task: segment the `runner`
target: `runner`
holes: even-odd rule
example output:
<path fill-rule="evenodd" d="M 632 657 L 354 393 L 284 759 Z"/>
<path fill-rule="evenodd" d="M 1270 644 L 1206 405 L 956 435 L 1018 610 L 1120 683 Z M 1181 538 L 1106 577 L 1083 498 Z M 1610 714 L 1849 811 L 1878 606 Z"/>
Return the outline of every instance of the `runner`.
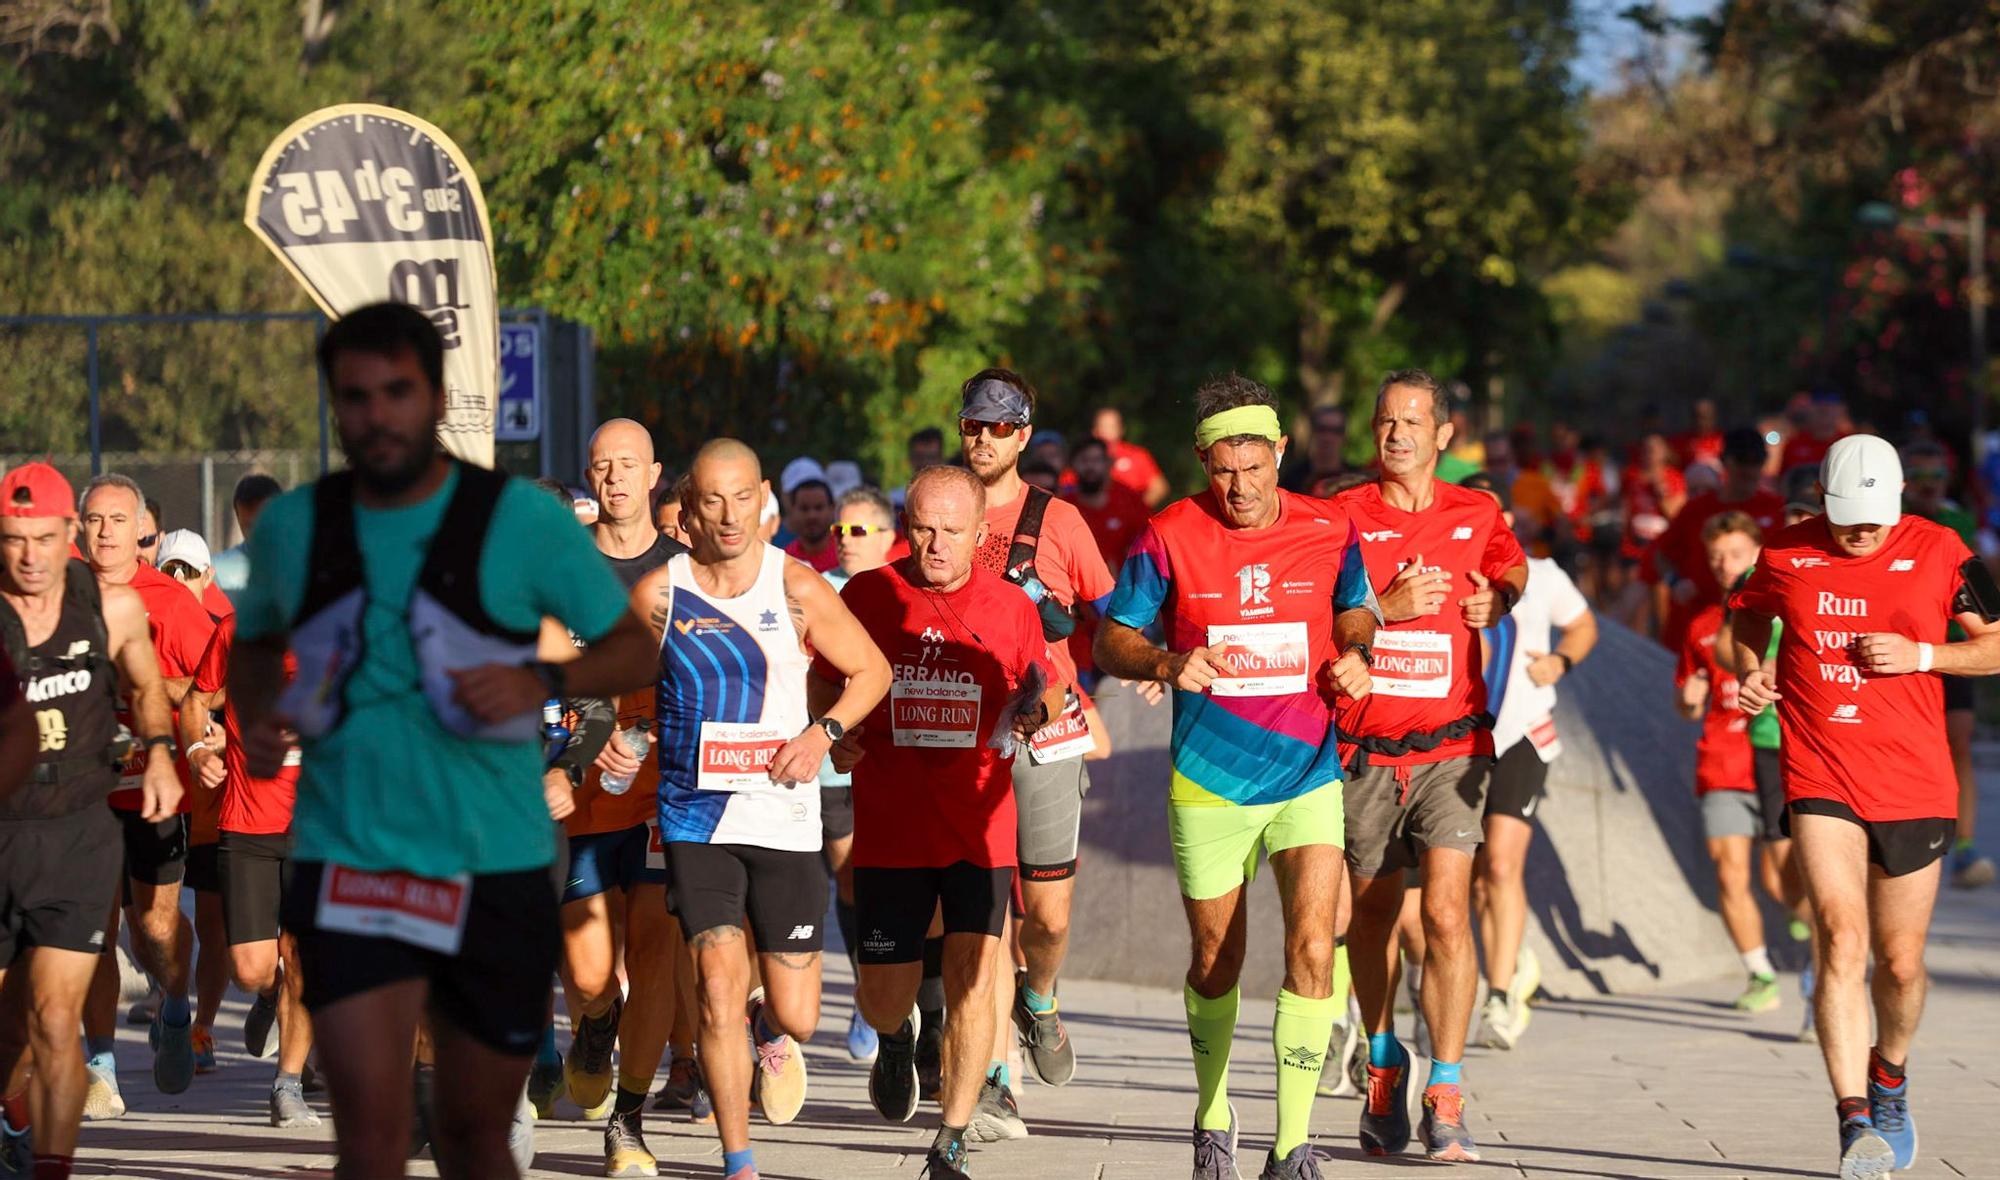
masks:
<path fill-rule="evenodd" d="M 1092 434 L 1106 443 L 1111 459 L 1111 478 L 1138 494 L 1149 507 L 1155 507 L 1165 501 L 1170 491 L 1166 478 L 1152 455 L 1145 447 L 1127 440 L 1122 412 L 1107 405 L 1094 414 Z"/>
<path fill-rule="evenodd" d="M 305 1101 L 302 1077 L 312 1042 L 311 1024 L 301 1001 L 303 980 L 292 935 L 279 927 L 281 884 L 291 857 L 290 826 L 299 773 L 297 748 L 288 749 L 276 776 L 254 779 L 248 772 L 240 715 L 227 690 L 227 674 L 235 637 L 234 616 L 222 619 L 197 671 L 182 713 L 182 732 L 199 731 L 212 715 L 221 717 L 221 754 L 201 741 L 188 742 L 188 759 L 200 791 L 219 796 L 217 864 L 229 965 L 234 982 L 255 998 L 244 1022 L 244 1048 L 254 1058 L 278 1057 L 269 1100 L 269 1119 L 274 1128 L 318 1127 L 320 1118 Z M 296 675 L 296 662 L 288 655 L 284 666 L 287 682 Z"/>
<path fill-rule="evenodd" d="M 174 818 L 182 787 L 173 764 L 172 711 L 147 628 L 145 602 L 131 587 L 99 583 L 88 566 L 67 556 L 76 535 L 75 502 L 69 483 L 48 464 L 28 462 L 0 477 L 0 630 L 8 662 L 21 673 L 39 737 L 36 763 L 27 781 L 0 793 L 0 1089 L 8 1125 L 18 1131 L 30 1106 L 37 1112 L 32 1134 L 36 1180 L 64 1180 L 70 1175 L 89 1076 L 76 1037 L 87 991 L 112 938 L 104 902 L 115 893 L 123 859 L 122 829 L 103 806 L 125 763 L 118 711 L 126 708 L 139 761 L 137 817 L 155 823 Z M 121 674 L 128 691 L 121 707 L 118 685 Z"/>
<path fill-rule="evenodd" d="M 834 517 L 834 495 L 830 486 L 823 478 L 806 478 L 794 486 L 788 494 L 790 509 L 786 516 L 796 536 L 785 548 L 785 553 L 823 574 L 838 565 L 839 549 L 829 531 Z"/>
<path fill-rule="evenodd" d="M 1079 441 L 1070 457 L 1076 484 L 1063 498 L 1076 507 L 1098 545 L 1099 554 L 1108 566 L 1121 566 L 1127 553 L 1151 515 L 1151 511 L 1137 494 L 1110 479 L 1108 450 L 1102 440 L 1091 436 Z"/>
<path fill-rule="evenodd" d="M 1819 974 L 1815 1001 L 1821 1046 L 1837 1103 L 1843 1177 L 1872 1177 L 1910 1166 L 1917 1150 L 1905 1071 L 1927 984 L 1923 953 L 1941 866 L 1954 834 L 1957 791 L 1944 730 L 1941 675 L 1986 675 L 2000 669 L 2000 606 L 1990 577 L 1951 530 L 1901 513 L 1902 470 L 1894 448 L 1874 435 L 1851 435 L 1832 444 L 1820 469 L 1826 512 L 1769 537 L 1763 561 L 1731 602 L 1742 708 L 1750 713 L 1778 704 L 1789 824 L 1815 916 Z M 1776 666 L 1762 659 L 1772 619 L 1785 624 Z M 1875 955 L 1872 994 L 1877 1041 L 1869 1051 L 1869 949 Z M 1955 619 L 1969 639 L 1947 643 L 1946 624 Z"/>
<path fill-rule="evenodd" d="M 854 976 L 859 980 L 859 938 L 854 905 L 852 853 L 854 834 L 854 813 L 851 775 L 835 769 L 830 754 L 820 769 L 824 858 L 835 885 L 835 914 Z M 842 590 L 853 576 L 886 565 L 896 544 L 895 511 L 888 497 L 873 487 L 859 487 L 841 495 L 832 531 L 838 544 L 839 565 L 824 575 L 836 591 Z M 857 1002 L 847 1032 L 847 1049 L 853 1061 L 871 1063 L 879 1051 L 878 1035 L 863 1016 Z"/>
<path fill-rule="evenodd" d="M 1335 933 L 1346 925 L 1339 904 L 1344 805 L 1331 699 L 1366 698 L 1378 615 L 1351 521 L 1337 507 L 1276 488 L 1286 443 L 1270 393 L 1256 383 L 1232 374 L 1197 389 L 1194 441 L 1211 486 L 1156 515 L 1127 558 L 1096 644 L 1096 661 L 1107 675 L 1172 685 L 1174 704 L 1169 824 L 1176 870 L 1194 946 L 1183 995 L 1199 1092 L 1193 1136 L 1195 1176 L 1201 1180 L 1234 1179 L 1240 1130 L 1226 1091 L 1246 939 L 1247 893 L 1260 844 L 1276 872 L 1285 926 L 1285 970 L 1272 1041 L 1277 1066 L 1275 1139 L 1261 1173 L 1265 1180 L 1317 1180 L 1321 1172 L 1308 1138 L 1312 1104 L 1333 1029 L 1346 1007 L 1337 994 Z M 1141 632 L 1159 621 L 1166 628 L 1167 648 L 1156 647 Z"/>
<path fill-rule="evenodd" d="M 1481 1016 L 1484 1043 L 1491 1048 L 1512 1049 L 1527 1028 L 1532 1013 L 1528 1002 L 1540 984 L 1540 965 L 1523 943 L 1527 914 L 1525 860 L 1534 835 L 1534 815 L 1544 796 L 1549 764 L 1563 751 L 1553 716 L 1557 685 L 1594 649 L 1598 633 L 1596 619 L 1570 577 L 1553 560 L 1530 557 L 1527 587 L 1513 610 L 1481 634 L 1486 653 L 1485 680 L 1489 711 L 1493 713 L 1495 760 L 1484 813 L 1484 841 L 1474 859 L 1473 898 L 1485 952 L 1489 994 Z M 1468 477 L 1460 486 L 1494 495 L 1510 528 L 1516 525 L 1505 487 L 1483 472 Z"/>
<path fill-rule="evenodd" d="M 1002 931 L 1014 874 L 1016 813 L 1008 797 L 1017 743 L 1061 710 L 1065 695 L 1034 605 L 995 574 L 975 567 L 975 551 L 986 534 L 983 482 L 963 469 L 937 466 L 919 474 L 905 493 L 913 555 L 901 563 L 856 575 L 841 595 L 895 671 L 887 700 L 842 738 L 837 764 L 854 770 L 856 919 L 861 933 L 859 1002 L 882 1042 L 870 1076 L 870 1098 L 883 1117 L 898 1123 L 910 1120 L 918 1103 L 916 1040 L 922 1018 L 917 1004 L 927 931 L 937 910 L 943 912 L 945 999 L 951 1013 L 943 1060 L 940 1127 L 927 1153 L 922 1177 L 965 1177 L 968 1135 L 981 1094 L 997 1086 L 981 1067 L 994 1039 Z M 811 691 L 816 703 L 836 696 L 841 671 L 822 654 L 815 660 Z"/>
<path fill-rule="evenodd" d="M 550 697 L 610 696 L 645 682 L 650 662 L 647 634 L 613 575 L 563 507 L 527 483 L 449 460 L 436 437 L 445 415 L 441 339 L 428 318 L 408 305 L 387 302 L 356 309 L 327 329 L 318 352 L 348 469 L 285 495 L 268 506 L 250 543 L 253 576 L 239 608 L 229 679 L 251 777 L 276 776 L 298 731 L 303 757 L 294 821 L 295 849 L 280 922 L 297 939 L 304 989 L 334 1107 L 340 1174 L 401 1176 L 411 1140 L 412 1059 L 419 1017 L 427 1012 L 435 1063 L 434 1112 L 427 1122 L 433 1152 L 445 1177 L 515 1177 L 508 1139 L 531 1059 L 546 1018 L 559 944 L 553 830 L 541 787 L 540 705 Z M 561 666 L 535 662 L 537 629 L 551 615 L 592 646 Z M 292 648 L 302 676 L 287 689 L 283 660 Z"/>
<path fill-rule="evenodd" d="M 563 982 L 574 1035 L 563 1071 L 569 1096 L 588 1118 L 605 1118 L 605 1176 L 656 1176 L 657 1162 L 645 1144 L 641 1127 L 642 1108 L 666 1047 L 675 1007 L 675 962 L 688 954 L 666 902 L 666 871 L 657 820 L 657 770 L 649 753 L 653 715 L 652 693 L 641 687 L 616 701 L 616 729 L 589 768 L 576 766 L 572 811 L 563 821 L 568 841 L 568 871 L 561 900 L 564 952 Z M 687 549 L 656 530 L 650 518 L 650 494 L 661 476 L 649 431 L 637 421 L 619 418 L 600 425 L 590 440 L 587 480 L 601 511 L 591 531 L 595 544 L 627 590 Z M 611 1072 L 614 1040 L 620 1050 L 615 1091 Z M 617 966 L 623 961 L 627 990 L 621 995 Z M 553 1035 L 545 1037 L 544 1055 L 553 1055 Z"/>
<path fill-rule="evenodd" d="M 1092 747 L 1080 700 L 1073 691 L 1047 731 L 1036 734 L 1012 768 L 1013 797 L 1017 812 L 1019 883 L 1024 912 L 1019 934 L 1027 970 L 1004 1000 L 988 1075 L 992 1084 L 981 1089 L 973 1141 L 1020 1138 L 1028 1133 L 1017 1108 L 1008 1051 L 1010 1021 L 1037 1078 L 1053 1087 L 1068 1083 L 1075 1071 L 1075 1055 L 1057 1006 L 1057 978 L 1067 951 L 1079 845 L 1083 795 L 1089 788 L 1083 755 Z M 1072 690 L 1079 679 L 1066 642 L 1085 606 L 1101 607 L 1115 584 L 1078 509 L 1024 483 L 1017 470 L 1019 457 L 1033 436 L 1034 388 L 1016 372 L 991 367 L 973 375 L 962 386 L 959 426 L 967 464 L 984 486 L 984 529 L 975 559 L 982 568 L 1023 589 L 1037 607 L 1059 680 Z"/>
<path fill-rule="evenodd" d="M 1751 889 L 1753 844 L 1766 838 L 1779 817 L 1765 815 L 1758 787 L 1748 719 L 1739 706 L 1739 681 L 1717 657 L 1718 635 L 1724 621 L 1723 607 L 1710 604 L 1690 619 L 1674 677 L 1682 716 L 1702 723 L 1696 754 L 1695 785 L 1709 857 L 1715 866 L 1720 916 L 1749 976 L 1746 990 L 1733 1001 L 1737 1010 L 1755 1014 L 1772 1010 L 1782 1003 L 1775 970 L 1767 951 L 1763 919 Z M 1763 533 L 1747 514 L 1729 510 L 1710 519 L 1703 530 L 1713 578 L 1722 589 L 1732 587 L 1756 564 Z M 1783 905 L 1781 891 L 1771 896 Z"/>
<path fill-rule="evenodd" d="M 1423 370 L 1407 369 L 1385 375 L 1378 389 L 1373 426 L 1381 478 L 1343 493 L 1332 502 L 1356 521 L 1371 580 L 1379 586 L 1386 625 L 1376 637 L 1375 690 L 1368 698 L 1341 704 L 1339 722 L 1350 773 L 1345 789 L 1347 862 L 1354 879 L 1354 917 L 1349 943 L 1355 988 L 1370 1034 L 1369 1091 L 1361 1118 L 1360 1143 L 1371 1154 L 1399 1154 L 1408 1144 L 1408 1057 L 1392 1028 L 1397 962 L 1394 931 L 1403 900 L 1405 869 L 1421 869 L 1423 936 L 1421 1007 L 1433 1050 L 1419 1134 L 1430 1158 L 1462 1162 L 1479 1158 L 1463 1117 L 1460 1065 L 1479 981 L 1469 913 L 1473 857 L 1483 838 L 1483 799 L 1492 763 L 1491 717 L 1478 663 L 1477 630 L 1495 625 L 1518 603 L 1528 576 L 1525 556 L 1492 497 L 1435 479 L 1437 456 L 1451 440 L 1449 391 Z"/>
<path fill-rule="evenodd" d="M 765 1118 L 776 1125 L 791 1122 L 804 1102 L 807 1078 L 800 1048 L 818 1024 L 823 916 L 828 903 L 816 772 L 846 726 L 857 724 L 888 689 L 888 666 L 825 580 L 756 536 L 765 490 L 755 454 L 734 439 L 707 443 L 695 457 L 683 517 L 695 548 L 643 579 L 634 592 L 659 640 L 657 701 L 660 822 L 674 905 L 693 953 L 701 1006 L 700 1061 L 712 1097 L 728 1180 L 755 1180 L 748 1126 L 753 1074 Z M 838 699 L 808 713 L 807 647 L 849 679 Z M 746 915 L 764 987 L 752 994 L 744 925 Z M 744 1053 L 746 1008 L 756 1053 Z"/>
<path fill-rule="evenodd" d="M 1710 606 L 1720 604 L 1726 587 L 1718 588 L 1710 571 L 1702 532 L 1707 522 L 1720 513 L 1733 510 L 1747 514 L 1762 533 L 1769 534 L 1783 523 L 1785 497 L 1762 487 L 1763 467 L 1769 452 L 1761 434 L 1753 428 L 1740 427 L 1725 433 L 1722 450 L 1722 483 L 1717 489 L 1690 497 L 1655 544 L 1653 553 L 1641 568 L 1642 579 L 1656 584 L 1656 615 L 1661 621 L 1661 643 L 1676 653 L 1682 650 L 1689 620 Z"/>
<path fill-rule="evenodd" d="M 247 540 L 263 507 L 283 490 L 276 480 L 266 474 L 252 473 L 242 477 L 235 486 L 232 496 L 232 507 L 242 541 L 214 555 L 215 584 L 227 595 L 239 594 L 247 584 L 248 572 Z"/>
<path fill-rule="evenodd" d="M 143 817 L 140 781 L 147 764 L 136 750 L 109 801 L 124 827 L 126 878 L 122 893 L 134 956 L 162 992 L 149 1032 L 155 1085 L 163 1094 L 183 1093 L 194 1076 L 193 1012 L 189 1003 L 194 932 L 178 905 L 188 854 L 188 817 L 193 801 L 185 764 L 177 761 L 183 788 L 175 813 L 153 821 Z M 172 706 L 177 708 L 214 633 L 213 619 L 183 585 L 140 559 L 141 523 L 146 500 L 138 485 L 124 475 L 106 474 L 91 479 L 81 498 L 82 548 L 100 583 L 129 585 L 144 601 L 158 669 Z M 113 1047 L 120 987 L 118 956 L 113 952 L 120 915 L 113 909 L 104 953 L 85 1006 L 84 1025 L 92 1088 L 84 1110 L 89 1119 L 116 1117 L 126 1108 L 117 1084 Z"/>

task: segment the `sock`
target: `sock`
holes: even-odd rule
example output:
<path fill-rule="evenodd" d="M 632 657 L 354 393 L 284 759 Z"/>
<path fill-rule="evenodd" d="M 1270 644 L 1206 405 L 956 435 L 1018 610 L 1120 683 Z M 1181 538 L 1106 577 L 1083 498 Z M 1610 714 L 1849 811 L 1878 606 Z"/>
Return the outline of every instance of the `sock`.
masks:
<path fill-rule="evenodd" d="M 1906 1083 L 1906 1069 L 1904 1064 L 1891 1064 L 1879 1054 L 1879 1050 L 1871 1049 L 1870 1058 L 1869 1079 L 1873 1084 L 1886 1089 L 1895 1089 Z"/>
<path fill-rule="evenodd" d="M 753 1152 L 747 1148 L 741 1151 L 732 1152 L 725 1150 L 723 1157 L 723 1173 L 725 1177 L 732 1176 L 744 1168 L 753 1166 Z"/>
<path fill-rule="evenodd" d="M 840 900 L 837 895 L 834 902 L 837 926 L 851 966 L 858 973 L 858 950 L 859 944 L 858 919 L 853 901 Z"/>
<path fill-rule="evenodd" d="M 648 1090 L 642 1089 L 636 1093 L 621 1083 L 617 1086 L 614 1104 L 614 1111 L 620 1115 L 631 1114 L 640 1111 L 648 1095 Z"/>
<path fill-rule="evenodd" d="M 756 1041 L 760 1044 L 768 1043 L 777 1039 L 782 1035 L 771 1028 L 765 1019 L 765 1009 L 761 1004 L 758 1009 L 758 1014 L 753 1024 L 753 1035 Z"/>
<path fill-rule="evenodd" d="M 1954 853 L 1960 853 L 1972 850 L 1974 847 L 1974 842 L 1970 837 L 1958 838 L 1954 843 L 1953 848 Z"/>
<path fill-rule="evenodd" d="M 191 1015 L 189 1002 L 186 996 L 165 995 L 161 1000 L 160 1015 L 162 1024 L 172 1026 L 186 1025 L 191 1023 Z"/>
<path fill-rule="evenodd" d="M 73 1156 L 42 1154 L 35 1155 L 33 1180 L 69 1180 L 72 1174 Z"/>
<path fill-rule="evenodd" d="M 1384 1068 L 1406 1065 L 1408 1061 L 1407 1051 L 1399 1044 L 1393 1030 L 1369 1035 L 1369 1064 L 1378 1068 Z"/>
<path fill-rule="evenodd" d="M 1011 1070 L 1007 1062 L 1001 1061 L 992 1061 L 986 1075 L 990 1079 L 996 1080 L 1000 1086 L 1011 1089 Z"/>
<path fill-rule="evenodd" d="M 27 1092 L 24 1090 L 20 1093 L 0 1097 L 0 1118 L 8 1129 L 18 1132 L 26 1131 L 30 1124 Z"/>
<path fill-rule="evenodd" d="M 1345 937 L 1336 937 L 1335 942 L 1332 989 L 1331 997 L 1336 1005 L 1336 1023 L 1345 1019 L 1351 988 L 1351 972 L 1349 955 Z"/>
<path fill-rule="evenodd" d="M 302 1074 L 280 1072 L 274 1077 L 273 1089 L 302 1089 Z"/>
<path fill-rule="evenodd" d="M 552 1021 L 545 1026 L 535 1060 L 537 1064 L 546 1065 L 560 1064 L 561 1059 L 557 1046 L 554 1026 Z"/>
<path fill-rule="evenodd" d="M 1445 1085 L 1458 1086 L 1461 1082 L 1461 1062 L 1449 1062 L 1433 1059 L 1431 1065 L 1426 1087 Z"/>
<path fill-rule="evenodd" d="M 1842 1097 L 1837 1100 L 1836 1106 L 1838 1122 L 1845 1124 L 1849 1119 L 1859 1118 L 1865 1121 L 1871 1121 L 1869 1101 L 1861 1097 Z"/>
<path fill-rule="evenodd" d="M 102 1074 L 115 1080 L 116 1074 L 116 1063 L 114 1053 L 108 1049 L 101 1052 L 91 1054 L 87 1059 L 87 1067 L 91 1072 Z"/>
<path fill-rule="evenodd" d="M 85 1036 L 86 1056 L 94 1060 L 101 1057 L 108 1061 L 113 1058 L 115 1047 L 115 1036 Z"/>
<path fill-rule="evenodd" d="M 1233 988 L 1221 997 L 1208 998 L 1183 985 L 1190 1044 L 1198 1087 L 1196 1127 L 1208 1130 L 1227 1130 L 1230 1118 L 1227 1097 L 1228 1066 L 1239 1011 L 1240 989 Z"/>
<path fill-rule="evenodd" d="M 1056 1000 L 1054 996 L 1044 996 L 1032 989 L 1024 985 L 1022 989 L 1023 1000 L 1031 1013 L 1042 1014 L 1055 1010 Z"/>
<path fill-rule="evenodd" d="M 1302 997 L 1282 988 L 1278 993 L 1272 1039 L 1277 1066 L 1277 1126 L 1272 1154 L 1281 1161 L 1308 1138 L 1312 1109 L 1336 1018 L 1344 1008 L 1331 997 L 1316 999 Z"/>
<path fill-rule="evenodd" d="M 925 1024 L 930 1025 L 930 1014 L 944 1012 L 945 1001 L 942 977 L 943 937 L 925 939 L 923 955 L 923 971 L 917 997 L 917 1005 L 925 1015 Z"/>
<path fill-rule="evenodd" d="M 1776 973 L 1768 955 L 1766 947 L 1760 945 L 1752 950 L 1741 954 L 1741 960 L 1750 974 L 1756 978 L 1774 978 Z"/>

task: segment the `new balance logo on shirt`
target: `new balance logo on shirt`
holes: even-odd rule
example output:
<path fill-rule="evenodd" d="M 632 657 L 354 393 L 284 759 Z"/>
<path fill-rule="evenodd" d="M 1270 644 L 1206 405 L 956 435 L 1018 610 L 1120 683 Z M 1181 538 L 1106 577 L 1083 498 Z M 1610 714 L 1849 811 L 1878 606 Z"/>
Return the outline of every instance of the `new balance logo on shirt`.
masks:
<path fill-rule="evenodd" d="M 1472 536 L 1472 528 L 1462 526 L 1454 528 L 1451 537 L 1454 540 L 1469 540 Z"/>
<path fill-rule="evenodd" d="M 1908 572 L 1914 569 L 1914 559 L 1898 559 L 1891 562 L 1888 568 L 1890 572 L 1894 573 L 1899 572 Z"/>

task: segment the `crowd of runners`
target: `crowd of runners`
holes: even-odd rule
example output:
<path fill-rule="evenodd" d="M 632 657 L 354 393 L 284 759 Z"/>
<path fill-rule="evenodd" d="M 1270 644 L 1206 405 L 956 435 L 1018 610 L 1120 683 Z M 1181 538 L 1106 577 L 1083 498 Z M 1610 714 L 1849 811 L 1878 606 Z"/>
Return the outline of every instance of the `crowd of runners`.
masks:
<path fill-rule="evenodd" d="M 1188 435 L 1206 486 L 1183 499 L 1111 410 L 1075 445 L 1036 427 L 1035 386 L 1003 367 L 964 380 L 953 457 L 939 428 L 911 436 L 909 484 L 885 493 L 850 462 L 795 459 L 772 480 L 744 443 L 711 440 L 670 480 L 643 425 L 612 420 L 590 439 L 586 491 L 504 477 L 445 454 L 441 339 L 421 312 L 385 303 L 353 311 L 326 331 L 319 355 L 346 467 L 293 491 L 252 475 L 233 497 L 246 545 L 214 554 L 117 473 L 75 487 L 46 463 L 12 467 L 0 488 L 0 1177 L 69 1177 L 83 1122 L 123 1115 L 113 1036 L 120 1017 L 146 1025 L 154 1089 L 179 1095 L 216 1066 L 216 1018 L 231 983 L 254 997 L 240 1034 L 249 1055 L 273 1060 L 270 1123 L 312 1128 L 331 1110 L 342 1178 L 397 1177 L 425 1149 L 446 1177 L 511 1177 L 532 1160 L 534 1123 L 565 1099 L 604 1127 L 604 1175 L 656 1176 L 645 1115 L 713 1125 L 727 1180 L 754 1180 L 753 1122 L 788 1124 L 807 1102 L 829 912 L 857 981 L 845 1052 L 869 1066 L 869 1100 L 889 1122 L 936 1121 L 922 1175 L 967 1176 L 973 1148 L 1031 1134 L 1021 1083 L 1067 1084 L 1079 1062 L 1059 1001 L 1090 765 L 1111 752 L 1090 692 L 1109 677 L 1171 712 L 1168 832 L 1191 947 L 1185 980 L 1195 1180 L 1319 1178 L 1317 1097 L 1358 1097 L 1357 1142 L 1366 1153 L 1476 1162 L 1462 1073 L 1468 1042 L 1509 1050 L 1527 1033 L 1541 968 L 1525 945 L 1525 861 L 1552 760 L 1558 685 L 1593 652 L 1606 610 L 1649 626 L 1678 658 L 1657 704 L 1701 720 L 1693 788 L 1751 1012 L 1781 1003 L 1752 879 L 1784 906 L 1812 957 L 1806 1030 L 1824 1049 L 1844 1178 L 1909 1167 L 1917 1149 L 1905 1070 L 1924 995 L 1923 945 L 1945 860 L 1967 888 L 1994 876 L 1972 842 L 1969 678 L 2000 670 L 2000 590 L 1973 548 L 1978 522 L 1945 498 L 1950 454 L 1922 436 L 1898 449 L 1812 402 L 1797 429 L 1719 428 L 1708 405 L 1681 439 L 1646 433 L 1618 485 L 1575 434 L 1495 433 L 1471 444 L 1455 390 L 1418 369 L 1387 373 L 1371 401 L 1369 464 L 1349 469 L 1345 416 L 1317 410 L 1300 457 L 1266 388 L 1230 375 L 1195 389 Z M 1276 1126 L 1243 1128 L 1230 1098 L 1242 970 L 1251 953 L 1283 957 L 1272 1037 Z M 1283 910 L 1282 946 L 1247 946 L 1247 884 L 1268 860 Z M 121 1015 L 120 927 L 151 994 Z"/>

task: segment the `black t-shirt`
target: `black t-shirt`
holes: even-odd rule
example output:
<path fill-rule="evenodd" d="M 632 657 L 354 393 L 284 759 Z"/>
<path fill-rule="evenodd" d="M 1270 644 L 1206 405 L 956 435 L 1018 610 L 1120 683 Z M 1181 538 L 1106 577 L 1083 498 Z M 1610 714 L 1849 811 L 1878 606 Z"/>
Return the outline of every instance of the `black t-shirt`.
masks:
<path fill-rule="evenodd" d="M 665 565 L 675 556 L 689 552 L 687 547 L 664 534 L 659 534 L 651 547 L 635 557 L 628 558 L 606 557 L 614 572 L 628 590 L 635 586 L 645 575 Z"/>

